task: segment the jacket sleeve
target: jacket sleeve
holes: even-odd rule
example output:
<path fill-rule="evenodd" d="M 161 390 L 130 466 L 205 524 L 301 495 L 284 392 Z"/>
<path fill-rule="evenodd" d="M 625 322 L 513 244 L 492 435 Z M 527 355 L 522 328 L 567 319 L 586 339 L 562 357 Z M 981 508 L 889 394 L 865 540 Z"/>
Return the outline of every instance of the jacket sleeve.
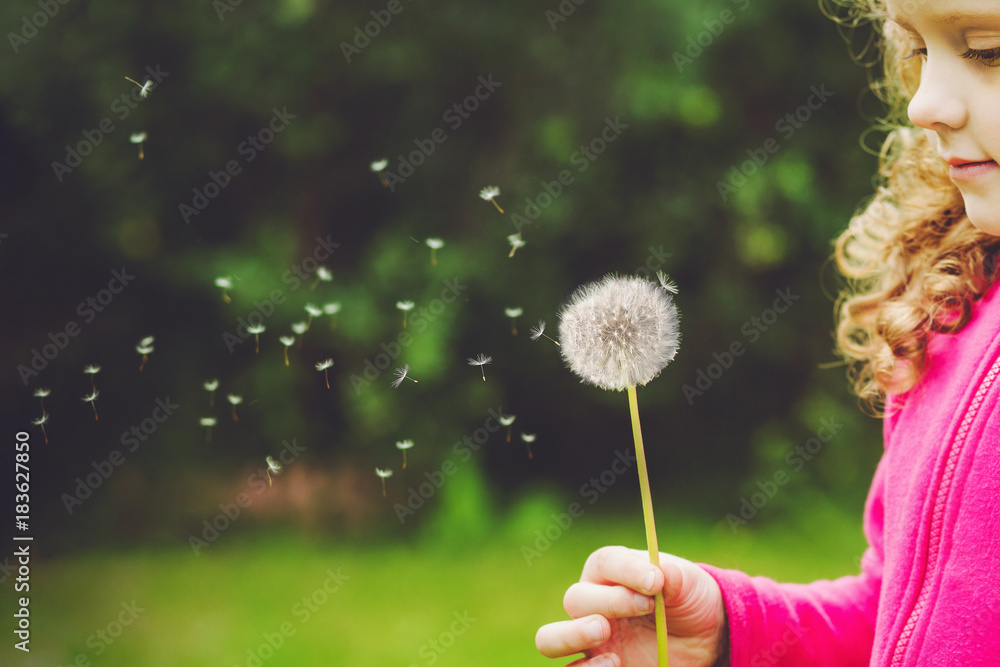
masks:
<path fill-rule="evenodd" d="M 722 591 L 728 617 L 732 667 L 760 667 L 795 666 L 828 667 L 867 666 L 871 657 L 882 576 L 883 554 L 882 548 L 884 457 L 875 474 L 866 505 L 864 525 L 869 545 L 861 560 L 861 574 L 805 584 L 778 583 L 763 577 L 753 577 L 738 571 L 721 569 L 701 564 L 717 581 Z"/>

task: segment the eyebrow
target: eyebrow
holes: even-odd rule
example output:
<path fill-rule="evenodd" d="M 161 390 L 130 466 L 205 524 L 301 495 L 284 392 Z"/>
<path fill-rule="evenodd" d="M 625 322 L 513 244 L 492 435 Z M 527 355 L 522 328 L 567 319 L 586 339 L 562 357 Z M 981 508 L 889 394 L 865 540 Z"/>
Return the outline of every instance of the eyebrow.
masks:
<path fill-rule="evenodd" d="M 928 18 L 930 21 L 950 25 L 965 20 L 979 20 L 983 21 L 990 20 L 1000 20 L 1000 15 L 991 13 L 968 12 L 970 13 L 953 12 L 948 14 L 931 14 Z M 886 19 L 901 26 L 909 31 L 916 32 L 913 26 L 900 16 L 889 14 Z"/>

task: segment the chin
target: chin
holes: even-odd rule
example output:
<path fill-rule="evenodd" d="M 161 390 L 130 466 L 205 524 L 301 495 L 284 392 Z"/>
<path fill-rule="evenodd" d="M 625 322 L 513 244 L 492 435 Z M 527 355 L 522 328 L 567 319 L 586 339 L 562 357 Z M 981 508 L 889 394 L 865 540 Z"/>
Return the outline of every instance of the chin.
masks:
<path fill-rule="evenodd" d="M 965 203 L 966 213 L 972 225 L 984 233 L 994 236 L 1000 236 L 1000 197 L 995 198 L 999 201 L 990 201 L 983 198 L 965 196 Z"/>

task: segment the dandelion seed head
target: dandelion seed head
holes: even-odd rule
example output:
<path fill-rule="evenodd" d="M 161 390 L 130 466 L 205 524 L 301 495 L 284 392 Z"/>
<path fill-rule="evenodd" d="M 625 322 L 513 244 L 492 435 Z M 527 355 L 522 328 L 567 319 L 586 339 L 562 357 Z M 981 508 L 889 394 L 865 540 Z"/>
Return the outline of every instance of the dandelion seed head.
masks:
<path fill-rule="evenodd" d="M 376 475 L 383 479 L 391 477 L 394 472 L 390 469 L 381 469 L 376 467 L 375 469 Z"/>
<path fill-rule="evenodd" d="M 388 165 L 388 159 L 382 159 L 372 162 L 370 166 L 371 171 L 378 173 L 384 170 Z"/>
<path fill-rule="evenodd" d="M 339 312 L 341 308 L 341 304 L 338 302 L 331 302 L 323 305 L 323 312 L 329 315 L 334 315 Z"/>
<path fill-rule="evenodd" d="M 322 266 L 317 268 L 316 274 L 318 279 L 322 281 L 327 282 L 332 281 L 333 277 L 332 273 L 326 268 Z"/>
<path fill-rule="evenodd" d="M 36 419 L 32 420 L 32 424 L 36 426 L 41 426 L 48 422 L 49 418 L 49 414 L 47 413 Z"/>
<path fill-rule="evenodd" d="M 47 388 L 36 388 L 33 393 L 33 397 L 43 398 L 49 396 L 51 392 L 51 390 Z"/>
<path fill-rule="evenodd" d="M 258 335 L 265 332 L 266 327 L 262 323 L 258 325 L 253 325 L 247 326 L 247 332 L 253 335 Z"/>
<path fill-rule="evenodd" d="M 265 461 L 270 471 L 276 474 L 281 472 L 284 467 L 271 456 L 269 455 L 265 457 Z"/>
<path fill-rule="evenodd" d="M 294 344 L 296 340 L 294 336 L 279 336 L 279 340 L 285 347 L 289 347 Z"/>
<path fill-rule="evenodd" d="M 514 318 L 521 316 L 523 313 L 523 308 L 517 307 L 513 308 L 505 308 L 505 314 L 507 317 Z"/>
<path fill-rule="evenodd" d="M 148 355 L 154 351 L 153 345 L 144 345 L 140 343 L 136 348 L 137 353 L 144 355 Z"/>
<path fill-rule="evenodd" d="M 544 333 L 546 325 L 545 320 L 539 320 L 538 325 L 531 328 L 530 331 L 530 339 L 534 341 L 541 337 Z"/>
<path fill-rule="evenodd" d="M 305 304 L 304 309 L 313 317 L 317 317 L 322 315 L 323 313 L 322 309 L 319 308 L 313 304 Z"/>
<path fill-rule="evenodd" d="M 520 437 L 523 441 L 527 443 L 531 443 L 535 441 L 537 436 L 536 434 L 521 433 Z"/>
<path fill-rule="evenodd" d="M 242 403 L 243 399 L 241 395 L 228 394 L 227 397 L 228 402 L 233 405 L 238 405 Z"/>
<path fill-rule="evenodd" d="M 499 187 L 493 186 L 487 186 L 480 191 L 479 196 L 483 199 L 487 201 L 491 201 L 501 193 Z"/>
<path fill-rule="evenodd" d="M 302 335 L 307 329 L 307 322 L 296 322 L 291 325 L 293 332 L 298 335 Z"/>
<path fill-rule="evenodd" d="M 100 372 L 102 366 L 90 365 L 85 366 L 83 373 L 88 374 L 96 374 Z"/>
<path fill-rule="evenodd" d="M 569 367 L 586 382 L 606 389 L 623 390 L 631 386 L 641 386 L 655 378 L 676 355 L 679 345 L 679 314 L 669 292 L 655 283 L 636 277 L 607 276 L 602 280 L 578 288 L 560 314 L 559 332 L 562 356 Z"/>
<path fill-rule="evenodd" d="M 146 346 L 152 346 L 154 342 L 154 336 L 146 336 L 140 341 L 139 345 Z"/>
<path fill-rule="evenodd" d="M 203 387 L 208 391 L 214 391 L 218 388 L 219 384 L 219 379 L 213 379 L 208 381 L 204 382 Z"/>
<path fill-rule="evenodd" d="M 95 391 L 92 393 L 84 396 L 82 399 L 85 402 L 95 402 L 99 395 L 99 391 Z"/>
<path fill-rule="evenodd" d="M 412 448 L 414 445 L 414 440 L 409 440 L 396 441 L 396 448 L 402 450 L 406 450 Z"/>
<path fill-rule="evenodd" d="M 442 238 L 426 238 L 425 243 L 429 248 L 434 249 L 438 249 L 442 248 L 445 244 Z"/>
<path fill-rule="evenodd" d="M 335 362 L 331 358 L 327 358 L 315 364 L 316 371 L 323 371 L 333 366 Z"/>
<path fill-rule="evenodd" d="M 416 302 L 410 301 L 397 301 L 396 304 L 397 309 L 405 312 L 410 310 L 414 308 Z"/>
<path fill-rule="evenodd" d="M 499 423 L 504 426 L 509 426 L 513 424 L 516 418 L 516 415 L 501 415 L 498 419 Z"/>
<path fill-rule="evenodd" d="M 513 250 L 515 250 L 522 247 L 526 245 L 526 243 L 522 238 L 520 233 L 516 233 L 508 236 L 507 239 Z"/>
<path fill-rule="evenodd" d="M 232 281 L 230 277 L 217 277 L 214 282 L 216 286 L 225 289 L 232 289 Z"/>
<path fill-rule="evenodd" d="M 138 144 L 144 142 L 147 137 L 147 132 L 139 132 L 137 133 L 132 133 L 130 136 L 130 142 L 134 144 Z"/>
<path fill-rule="evenodd" d="M 216 425 L 217 421 L 215 418 L 209 417 L 204 417 L 199 419 L 200 426 L 207 427 L 211 427 Z"/>
<path fill-rule="evenodd" d="M 492 363 L 492 357 L 484 354 L 480 354 L 475 357 L 471 357 L 467 359 L 468 364 L 474 366 L 483 366 Z"/>

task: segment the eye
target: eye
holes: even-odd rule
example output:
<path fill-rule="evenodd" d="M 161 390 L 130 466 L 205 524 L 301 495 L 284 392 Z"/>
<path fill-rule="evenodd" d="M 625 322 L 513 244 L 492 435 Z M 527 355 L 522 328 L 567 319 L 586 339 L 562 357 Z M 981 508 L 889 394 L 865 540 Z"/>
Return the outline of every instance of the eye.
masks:
<path fill-rule="evenodd" d="M 969 49 L 961 55 L 965 59 L 976 61 L 990 67 L 1000 64 L 1000 47 L 990 49 L 980 50 Z"/>
<path fill-rule="evenodd" d="M 925 46 L 920 48 L 914 48 L 909 50 L 907 54 L 900 59 L 905 60 L 916 57 L 926 58 L 927 54 L 927 50 Z"/>

